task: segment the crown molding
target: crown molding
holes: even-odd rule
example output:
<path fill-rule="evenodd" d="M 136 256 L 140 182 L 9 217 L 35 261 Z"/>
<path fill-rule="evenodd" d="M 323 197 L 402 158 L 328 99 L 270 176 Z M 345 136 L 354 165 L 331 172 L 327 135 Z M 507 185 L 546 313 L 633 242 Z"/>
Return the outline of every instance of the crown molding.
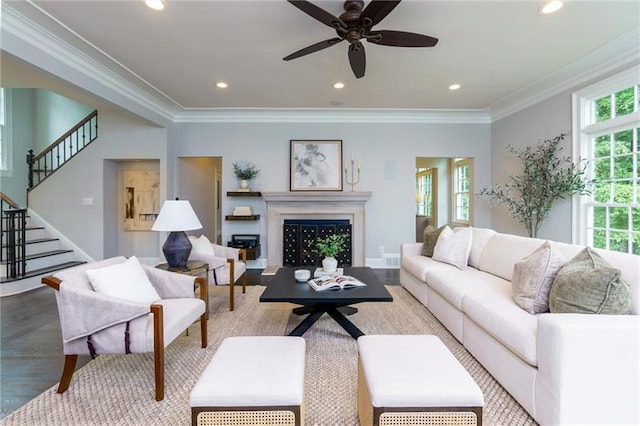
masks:
<path fill-rule="evenodd" d="M 640 26 L 618 37 L 618 38 L 610 43 L 571 63 L 559 70 L 519 90 L 489 106 L 486 110 L 492 123 L 565 91 L 578 88 L 588 82 L 601 77 L 608 73 L 621 70 L 640 63 Z"/>
<path fill-rule="evenodd" d="M 10 2 L 2 2 L 1 28 L 3 44 L 2 49 L 42 69 L 68 81 L 72 82 L 78 78 L 69 78 L 68 74 L 80 75 L 84 81 L 95 87 L 103 86 L 102 92 L 111 96 L 94 94 L 155 122 L 159 121 L 172 122 L 176 112 L 178 105 L 151 94 L 129 80 L 48 30 L 29 17 L 12 7 Z M 136 77 L 141 83 L 160 95 L 159 91 L 96 48 L 73 32 L 72 34 L 77 38 L 104 57 L 104 60 L 126 70 L 127 74 Z M 24 2 L 31 6 L 34 12 L 41 13 L 58 25 L 63 25 L 31 2 Z M 69 69 L 61 76 L 61 65 Z M 88 90 L 87 86 L 77 86 L 84 90 Z M 50 58 L 54 59 L 57 63 L 53 63 Z"/>
<path fill-rule="evenodd" d="M 490 120 L 487 112 L 480 110 L 451 110 L 417 109 L 329 109 L 297 108 L 293 109 L 271 108 L 227 108 L 223 109 L 187 109 L 176 114 L 174 121 L 178 123 L 238 123 L 242 122 L 263 123 L 388 123 L 455 124 L 489 124 Z"/>

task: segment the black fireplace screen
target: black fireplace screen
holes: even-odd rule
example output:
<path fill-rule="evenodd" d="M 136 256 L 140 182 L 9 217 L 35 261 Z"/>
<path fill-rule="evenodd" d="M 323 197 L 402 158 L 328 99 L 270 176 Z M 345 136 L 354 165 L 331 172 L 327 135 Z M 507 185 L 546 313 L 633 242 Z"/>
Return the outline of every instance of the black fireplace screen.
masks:
<path fill-rule="evenodd" d="M 323 256 L 315 251 L 315 239 L 334 234 L 348 234 L 347 249 L 336 257 L 339 267 L 347 266 L 351 266 L 352 262 L 352 227 L 348 220 L 285 220 L 283 227 L 283 266 L 320 266 L 322 261 Z"/>

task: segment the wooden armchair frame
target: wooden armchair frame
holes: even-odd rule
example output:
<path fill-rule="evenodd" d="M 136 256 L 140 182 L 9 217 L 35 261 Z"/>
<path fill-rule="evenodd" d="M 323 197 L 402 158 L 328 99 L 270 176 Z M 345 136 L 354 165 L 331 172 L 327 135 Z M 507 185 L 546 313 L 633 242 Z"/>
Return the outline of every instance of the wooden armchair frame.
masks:
<path fill-rule="evenodd" d="M 164 335 L 163 306 L 159 304 L 151 304 L 149 312 L 153 314 L 154 342 L 154 362 L 155 384 L 155 397 L 156 401 L 164 400 Z M 69 387 L 75 368 L 78 356 L 77 354 L 66 354 L 64 364 L 63 371 L 57 391 L 60 394 L 65 392 Z M 208 306 L 208 289 L 207 280 L 198 276 L 194 281 L 199 288 L 199 297 L 205 302 L 205 306 Z M 200 318 L 202 348 L 206 348 L 208 344 L 207 333 L 207 319 L 208 311 L 207 308 Z M 62 281 L 53 276 L 47 276 L 42 278 L 42 283 L 52 288 L 59 292 Z"/>

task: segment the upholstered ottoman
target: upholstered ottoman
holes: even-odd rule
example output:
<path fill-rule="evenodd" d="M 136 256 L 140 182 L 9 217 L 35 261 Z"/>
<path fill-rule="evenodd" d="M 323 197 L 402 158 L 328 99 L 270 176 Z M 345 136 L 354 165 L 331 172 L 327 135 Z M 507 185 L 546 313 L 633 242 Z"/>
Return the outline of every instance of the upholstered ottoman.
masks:
<path fill-rule="evenodd" d="M 193 425 L 284 425 L 299 426 L 303 425 L 303 401 L 305 358 L 305 340 L 300 337 L 278 336 L 249 336 L 225 338 L 192 390 L 190 397 Z"/>
<path fill-rule="evenodd" d="M 437 337 L 425 335 L 370 335 L 358 338 L 359 362 L 358 385 L 358 408 L 360 425 L 482 425 L 482 409 L 484 402 L 482 392 L 468 373 Z"/>

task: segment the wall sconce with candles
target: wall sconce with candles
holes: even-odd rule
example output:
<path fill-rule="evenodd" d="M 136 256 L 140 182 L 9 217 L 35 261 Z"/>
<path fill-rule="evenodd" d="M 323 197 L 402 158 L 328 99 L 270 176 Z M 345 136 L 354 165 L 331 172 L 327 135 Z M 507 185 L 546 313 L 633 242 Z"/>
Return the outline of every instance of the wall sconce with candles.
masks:
<path fill-rule="evenodd" d="M 351 167 L 350 180 L 349 177 L 348 168 L 345 164 L 345 169 L 346 183 L 351 186 L 351 191 L 354 192 L 354 186 L 359 183 L 360 175 L 360 162 L 359 160 L 356 162 L 354 154 L 352 152 L 351 163 Z"/>
<path fill-rule="evenodd" d="M 157 218 L 151 229 L 155 231 L 166 231 L 170 233 L 162 248 L 165 257 L 170 267 L 179 268 L 185 268 L 192 248 L 191 243 L 184 231 L 201 229 L 202 225 L 196 215 L 189 201 L 185 200 L 180 200 L 176 198 L 176 200 L 166 200 L 163 205 Z"/>

